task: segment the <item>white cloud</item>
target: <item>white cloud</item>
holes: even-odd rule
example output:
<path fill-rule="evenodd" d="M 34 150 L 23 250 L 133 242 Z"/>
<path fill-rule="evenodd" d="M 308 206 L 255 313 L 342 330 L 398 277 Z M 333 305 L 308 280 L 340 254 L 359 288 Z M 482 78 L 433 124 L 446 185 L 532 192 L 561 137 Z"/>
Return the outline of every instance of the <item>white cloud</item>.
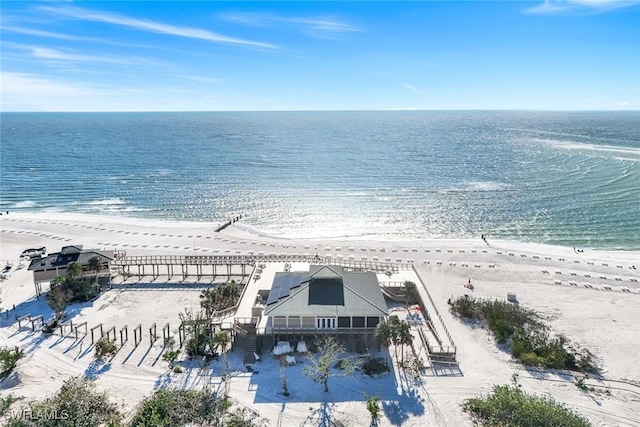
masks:
<path fill-rule="evenodd" d="M 150 61 L 139 58 L 133 58 L 117 57 L 101 55 L 90 55 L 80 54 L 73 52 L 60 50 L 44 47 L 39 47 L 30 47 L 31 55 L 37 58 L 47 60 L 67 62 L 80 62 L 118 64 L 139 65 L 143 63 L 150 64 Z"/>
<path fill-rule="evenodd" d="M 249 26 L 260 27 L 274 27 L 283 24 L 289 24 L 297 27 L 306 34 L 313 37 L 330 38 L 347 33 L 363 31 L 360 27 L 345 22 L 338 18 L 329 16 L 307 17 L 287 17 L 274 14 L 258 13 L 228 13 L 220 16 L 225 20 Z"/>
<path fill-rule="evenodd" d="M 6 26 L 2 28 L 3 32 L 9 32 L 34 36 L 39 37 L 51 38 L 61 40 L 74 41 L 78 41 L 96 43 L 118 46 L 133 47 L 143 47 L 152 48 L 156 46 L 137 44 L 116 42 L 109 40 L 90 37 L 77 36 L 73 35 L 53 32 L 30 28 L 18 27 L 10 27 Z"/>
<path fill-rule="evenodd" d="M 602 12 L 628 7 L 640 4 L 640 0 L 544 0 L 542 3 L 527 9 L 526 10 L 527 13 L 538 14 L 550 14 L 581 10 L 585 11 Z"/>
<path fill-rule="evenodd" d="M 93 100 L 99 96 L 108 94 L 105 90 L 71 81 L 66 81 L 39 75 L 2 71 L 0 75 L 2 82 L 0 89 L 1 111 L 69 111 L 65 108 L 80 99 Z"/>
<path fill-rule="evenodd" d="M 200 89 L 187 91 L 183 88 L 152 84 L 144 88 L 121 85 L 94 84 L 77 80 L 77 76 L 69 79 L 49 75 L 6 71 L 0 71 L 0 111 L 40 111 L 61 112 L 84 111 L 200 111 L 229 109 L 228 100 L 224 99 L 217 102 L 197 99 L 202 94 Z"/>
<path fill-rule="evenodd" d="M 55 7 L 43 6 L 38 9 L 45 11 L 73 18 L 87 21 L 108 23 L 138 30 L 168 35 L 204 40 L 216 43 L 243 45 L 262 48 L 271 49 L 277 48 L 277 46 L 272 44 L 256 41 L 236 38 L 215 33 L 208 30 L 167 24 L 144 19 L 135 18 L 109 13 L 89 10 L 76 7 Z"/>

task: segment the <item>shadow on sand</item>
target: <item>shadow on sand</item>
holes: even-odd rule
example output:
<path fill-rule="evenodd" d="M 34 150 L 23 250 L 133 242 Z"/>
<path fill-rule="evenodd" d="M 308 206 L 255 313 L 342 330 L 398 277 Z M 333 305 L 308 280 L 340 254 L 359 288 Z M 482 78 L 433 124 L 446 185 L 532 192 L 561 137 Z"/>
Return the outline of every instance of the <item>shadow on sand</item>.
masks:
<path fill-rule="evenodd" d="M 96 379 L 100 375 L 108 371 L 111 367 L 111 363 L 106 361 L 102 359 L 95 359 L 89 364 L 84 373 L 84 377 L 88 379 Z"/>
<path fill-rule="evenodd" d="M 362 402 L 363 407 L 367 405 L 365 395 L 380 397 L 382 410 L 392 425 L 402 425 L 410 419 L 425 414 L 424 398 L 420 395 L 421 379 L 416 379 L 402 371 L 396 372 L 395 366 L 391 368 L 391 372 L 371 377 L 360 371 L 348 376 L 341 375 L 341 370 L 331 369 L 333 376 L 328 380 L 329 392 L 325 393 L 322 385 L 314 382 L 302 373 L 303 366 L 311 362 L 296 354 L 297 364 L 284 369 L 289 395 L 284 397 L 279 361 L 270 355 L 264 355 L 260 361 L 254 365 L 254 371 L 250 376 L 248 390 L 255 393 L 254 403 L 309 403 L 310 413 L 303 425 L 337 426 L 341 425 L 348 426 L 363 422 L 350 413 L 338 411 L 336 404 L 342 402 Z M 287 425 L 286 415 L 284 412 L 281 417 L 282 425 Z"/>

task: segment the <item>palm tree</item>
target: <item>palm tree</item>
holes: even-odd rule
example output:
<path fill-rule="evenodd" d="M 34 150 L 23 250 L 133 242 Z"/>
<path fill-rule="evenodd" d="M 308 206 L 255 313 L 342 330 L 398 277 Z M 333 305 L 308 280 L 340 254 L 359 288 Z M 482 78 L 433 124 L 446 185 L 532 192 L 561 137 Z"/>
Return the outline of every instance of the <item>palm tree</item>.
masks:
<path fill-rule="evenodd" d="M 205 310 L 205 315 L 207 319 L 211 319 L 213 313 L 216 309 L 216 300 L 218 294 L 215 289 L 208 288 L 202 291 L 200 295 L 200 299 L 201 299 L 200 303 L 201 307 Z"/>
<path fill-rule="evenodd" d="M 402 346 L 402 360 L 404 363 L 404 345 L 409 345 L 413 343 L 413 334 L 412 336 L 409 322 L 403 321 L 398 324 L 397 331 L 397 343 Z"/>
<path fill-rule="evenodd" d="M 388 321 L 383 321 L 377 325 L 374 333 L 374 337 L 377 343 L 382 347 L 388 349 L 394 340 L 394 331 L 392 326 Z M 387 358 L 389 355 L 387 351 Z"/>
<path fill-rule="evenodd" d="M 98 282 L 98 275 L 99 273 L 102 269 L 102 264 L 100 259 L 97 255 L 93 255 L 88 261 L 88 266 L 89 270 L 95 272 L 95 282 L 97 288 Z"/>
<path fill-rule="evenodd" d="M 66 271 L 67 276 L 73 280 L 81 276 L 82 274 L 82 266 L 78 263 L 74 261 L 71 261 L 67 266 L 67 273 Z"/>
<path fill-rule="evenodd" d="M 214 344 L 214 348 L 219 349 L 221 353 L 225 353 L 224 352 L 231 341 L 231 338 L 227 332 L 223 331 L 218 331 L 220 332 L 215 333 L 213 337 L 212 342 Z"/>

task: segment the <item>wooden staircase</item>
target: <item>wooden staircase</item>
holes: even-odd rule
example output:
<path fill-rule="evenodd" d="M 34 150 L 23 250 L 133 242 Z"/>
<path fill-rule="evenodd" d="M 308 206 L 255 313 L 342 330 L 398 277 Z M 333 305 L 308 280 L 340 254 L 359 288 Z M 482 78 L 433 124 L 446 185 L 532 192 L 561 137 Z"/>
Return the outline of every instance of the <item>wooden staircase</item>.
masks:
<path fill-rule="evenodd" d="M 254 354 L 256 350 L 257 338 L 254 330 L 254 334 L 248 334 L 246 343 L 244 351 L 243 362 L 244 365 L 249 365 L 255 363 L 256 359 Z"/>
<path fill-rule="evenodd" d="M 234 323 L 234 330 L 237 335 L 242 336 L 246 338 L 246 342 L 244 350 L 243 359 L 243 364 L 248 365 L 255 363 L 256 359 L 254 354 L 256 350 L 257 343 L 257 339 L 256 322 L 252 319 L 251 323 L 246 322 L 241 322 L 237 320 Z"/>

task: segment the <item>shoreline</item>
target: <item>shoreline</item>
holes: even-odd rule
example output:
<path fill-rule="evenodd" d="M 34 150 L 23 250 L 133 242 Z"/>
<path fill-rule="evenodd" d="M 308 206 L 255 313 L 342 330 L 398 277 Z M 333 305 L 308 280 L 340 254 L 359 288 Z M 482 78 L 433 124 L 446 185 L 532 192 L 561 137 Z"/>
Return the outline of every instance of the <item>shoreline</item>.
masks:
<path fill-rule="evenodd" d="M 79 222 L 129 226 L 153 227 L 170 229 L 176 228 L 208 230 L 212 233 L 220 235 L 226 234 L 240 236 L 249 239 L 283 242 L 304 241 L 321 243 L 325 242 L 330 244 L 351 242 L 355 244 L 370 242 L 376 242 L 388 245 L 407 245 L 412 246 L 416 244 L 425 243 L 431 246 L 438 243 L 445 244 L 449 242 L 462 242 L 474 244 L 482 241 L 479 236 L 475 238 L 471 237 L 445 237 L 425 238 L 401 236 L 392 237 L 384 234 L 327 237 L 317 236 L 282 236 L 269 231 L 264 231 L 246 223 L 241 219 L 218 233 L 214 232 L 222 223 L 207 221 L 195 221 L 175 219 L 171 220 L 152 218 L 144 218 L 119 215 L 104 215 L 84 213 L 51 212 L 33 211 L 9 211 L 9 216 L 4 211 L 0 218 L 0 224 L 5 222 L 12 223 L 15 218 L 34 221 L 66 222 L 70 220 Z M 534 248 L 545 247 L 555 250 L 573 250 L 574 245 L 564 245 L 539 242 L 497 238 L 485 233 L 488 245 L 498 245 L 502 247 L 527 246 Z M 581 251 L 603 253 L 627 253 L 640 259 L 640 248 L 610 247 L 599 247 L 579 247 Z"/>

